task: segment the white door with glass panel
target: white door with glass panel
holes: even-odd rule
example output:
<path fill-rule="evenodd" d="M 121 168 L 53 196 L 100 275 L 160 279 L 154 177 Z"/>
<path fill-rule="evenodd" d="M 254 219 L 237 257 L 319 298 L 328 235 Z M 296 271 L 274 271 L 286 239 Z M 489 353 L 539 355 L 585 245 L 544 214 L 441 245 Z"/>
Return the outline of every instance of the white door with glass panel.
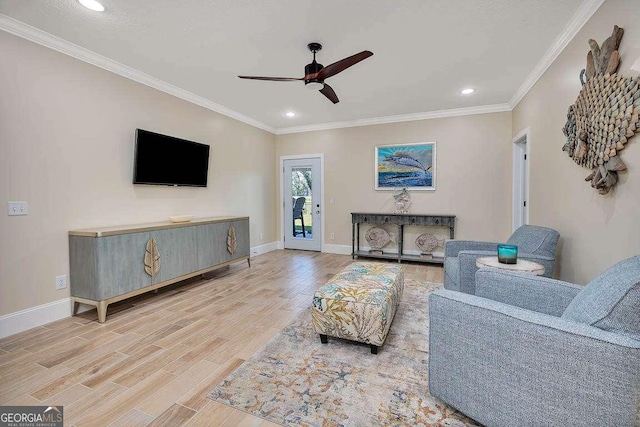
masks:
<path fill-rule="evenodd" d="M 284 248 L 289 249 L 297 249 L 317 251 L 321 251 L 322 247 L 321 212 L 321 163 L 320 158 L 293 159 L 283 160 L 284 169 L 283 173 L 284 197 Z"/>

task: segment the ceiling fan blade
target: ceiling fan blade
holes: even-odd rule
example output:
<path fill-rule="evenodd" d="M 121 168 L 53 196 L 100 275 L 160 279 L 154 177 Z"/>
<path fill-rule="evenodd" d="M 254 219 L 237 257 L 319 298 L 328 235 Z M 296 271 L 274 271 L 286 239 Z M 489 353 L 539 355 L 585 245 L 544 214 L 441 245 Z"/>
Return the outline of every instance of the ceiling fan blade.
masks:
<path fill-rule="evenodd" d="M 373 53 L 369 51 L 364 51 L 331 64 L 321 69 L 317 74 L 317 79 L 323 80 L 334 75 L 339 73 L 363 60 L 373 55 Z"/>
<path fill-rule="evenodd" d="M 246 79 L 262 80 L 269 81 L 297 81 L 304 80 L 304 76 L 303 78 L 297 78 L 275 77 L 270 77 L 250 76 L 238 76 L 239 78 Z"/>
<path fill-rule="evenodd" d="M 323 89 L 322 89 L 318 91 L 324 95 L 335 104 L 339 102 L 339 100 L 335 92 L 329 85 L 325 83 Z"/>

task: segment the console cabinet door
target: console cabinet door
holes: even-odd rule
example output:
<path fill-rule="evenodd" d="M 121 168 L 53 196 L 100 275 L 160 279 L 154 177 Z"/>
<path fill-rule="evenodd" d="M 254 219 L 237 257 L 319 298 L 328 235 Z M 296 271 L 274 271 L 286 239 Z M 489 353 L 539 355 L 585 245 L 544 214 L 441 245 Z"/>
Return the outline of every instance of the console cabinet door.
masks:
<path fill-rule="evenodd" d="M 240 221 L 232 221 L 216 224 L 214 224 L 214 238 L 217 242 L 214 251 L 222 263 L 229 262 L 235 259 L 245 257 L 249 255 L 249 224 L 248 220 L 244 220 Z M 228 249 L 227 240 L 230 227 L 234 227 L 236 240 L 236 249 L 232 255 Z"/>
<path fill-rule="evenodd" d="M 149 233 L 143 232 L 96 238 L 97 270 L 97 280 L 99 285 L 95 286 L 96 300 L 103 300 L 151 285 L 151 277 L 145 273 L 144 260 Z"/>
<path fill-rule="evenodd" d="M 197 227 L 197 243 L 198 251 L 197 258 L 198 262 L 197 269 L 200 270 L 212 267 L 223 262 L 223 254 L 221 250 L 222 244 L 220 237 L 221 229 L 220 224 L 209 224 L 207 225 L 202 225 Z M 224 245 L 226 250 L 226 238 L 225 236 Z"/>
<path fill-rule="evenodd" d="M 242 220 L 240 221 L 230 221 L 198 226 L 198 231 L 197 235 L 198 243 L 198 270 L 204 269 L 240 258 L 245 257 L 249 255 L 249 220 Z M 228 251 L 227 244 L 227 239 L 230 225 L 234 227 L 236 238 L 236 250 L 233 255 Z"/>
<path fill-rule="evenodd" d="M 154 231 L 149 235 L 156 240 L 160 261 L 160 271 L 153 280 L 153 284 L 163 282 L 193 272 L 197 270 L 197 249 L 196 232 L 197 226 L 193 226 Z"/>
<path fill-rule="evenodd" d="M 236 250 L 233 255 L 229 254 L 230 259 L 235 259 L 249 256 L 250 252 L 249 220 L 244 220 L 238 221 L 233 221 L 227 224 L 234 227 L 236 236 Z M 225 241 L 225 248 L 226 246 L 226 239 Z"/>

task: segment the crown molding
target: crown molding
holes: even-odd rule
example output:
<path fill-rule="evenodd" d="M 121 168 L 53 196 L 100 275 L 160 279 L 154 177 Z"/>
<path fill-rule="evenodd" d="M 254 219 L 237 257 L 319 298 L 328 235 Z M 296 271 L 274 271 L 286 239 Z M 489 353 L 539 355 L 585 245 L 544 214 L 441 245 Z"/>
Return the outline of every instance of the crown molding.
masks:
<path fill-rule="evenodd" d="M 355 120 L 294 127 L 280 128 L 276 130 L 276 135 L 335 129 L 393 123 L 452 117 L 481 114 L 512 111 L 508 104 L 495 104 L 482 106 L 426 112 L 392 116 L 380 117 Z"/>
<path fill-rule="evenodd" d="M 0 29 L 33 42 L 101 68 L 150 87 L 231 118 L 274 134 L 277 129 L 188 91 L 115 61 L 82 47 L 45 32 L 8 16 L 0 13 Z"/>
<path fill-rule="evenodd" d="M 579 31 L 589 20 L 593 15 L 606 0 L 584 0 L 582 4 L 575 13 L 562 32 L 557 38 L 525 80 L 516 91 L 509 102 L 511 109 L 514 109 L 545 72 L 548 68 L 557 58 Z"/>
<path fill-rule="evenodd" d="M 514 109 L 580 30 L 606 0 L 584 0 L 562 32 L 514 94 L 508 104 L 500 104 L 382 117 L 293 127 L 275 128 L 202 97 L 122 64 L 0 13 L 0 29 L 111 72 L 239 121 L 277 135 L 393 123 L 451 117 L 510 111 Z"/>

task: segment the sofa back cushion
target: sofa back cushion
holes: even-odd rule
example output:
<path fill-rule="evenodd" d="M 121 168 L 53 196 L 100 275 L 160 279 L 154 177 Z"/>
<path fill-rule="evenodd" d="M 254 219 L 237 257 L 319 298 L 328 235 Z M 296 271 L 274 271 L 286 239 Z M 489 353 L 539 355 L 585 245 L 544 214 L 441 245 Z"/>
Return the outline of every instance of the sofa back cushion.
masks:
<path fill-rule="evenodd" d="M 544 255 L 544 256 L 555 257 L 555 252 L 559 237 L 559 233 L 553 229 L 545 227 L 529 225 L 525 225 L 516 229 L 506 243 L 518 246 L 518 252 L 522 253 Z"/>
<path fill-rule="evenodd" d="M 561 317 L 578 322 L 585 323 L 601 329 L 625 335 L 640 341 L 640 256 L 635 256 L 616 264 L 595 278 L 580 291 L 568 306 Z"/>

